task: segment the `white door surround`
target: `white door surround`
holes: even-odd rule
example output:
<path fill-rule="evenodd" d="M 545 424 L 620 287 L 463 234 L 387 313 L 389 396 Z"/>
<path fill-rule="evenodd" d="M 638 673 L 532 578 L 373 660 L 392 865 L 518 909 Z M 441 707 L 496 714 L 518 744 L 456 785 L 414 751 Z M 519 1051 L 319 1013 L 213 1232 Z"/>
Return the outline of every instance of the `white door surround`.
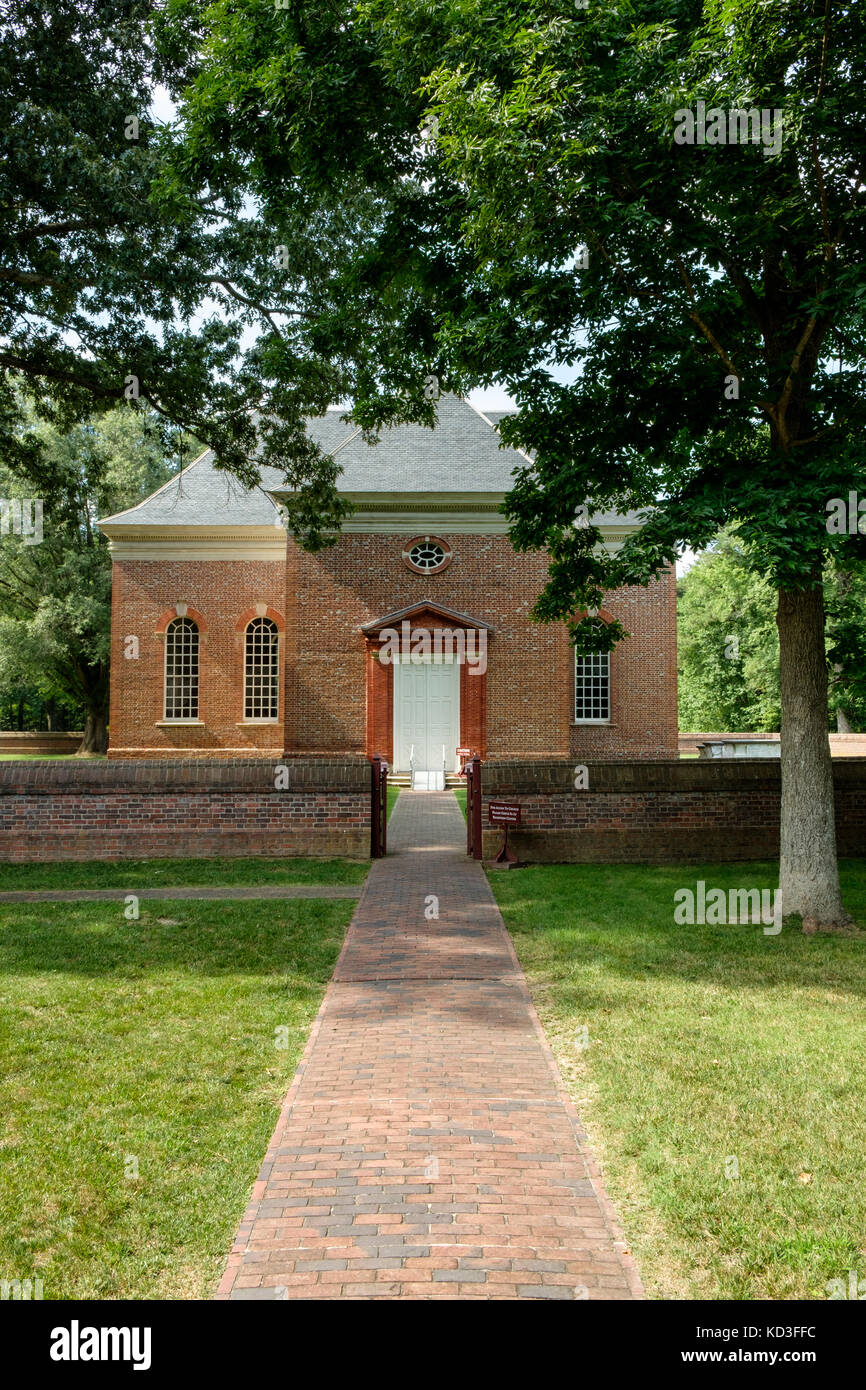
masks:
<path fill-rule="evenodd" d="M 460 740 L 460 670 L 458 661 L 430 655 L 419 661 L 408 656 L 393 662 L 394 768 L 395 772 L 408 772 L 410 768 L 410 753 L 414 744 L 414 764 L 417 771 L 442 771 L 442 746 L 445 745 L 446 772 L 457 771 L 459 760 L 456 750 Z"/>

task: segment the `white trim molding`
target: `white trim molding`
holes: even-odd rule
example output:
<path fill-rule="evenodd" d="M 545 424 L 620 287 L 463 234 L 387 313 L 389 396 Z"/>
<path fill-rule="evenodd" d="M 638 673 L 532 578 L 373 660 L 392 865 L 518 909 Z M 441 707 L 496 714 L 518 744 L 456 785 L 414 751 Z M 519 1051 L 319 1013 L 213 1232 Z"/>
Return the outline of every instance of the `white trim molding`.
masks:
<path fill-rule="evenodd" d="M 101 528 L 109 538 L 109 551 L 115 560 L 260 560 L 285 562 L 287 541 L 286 531 L 280 526 L 185 526 L 179 527 L 134 525 L 103 523 Z"/>

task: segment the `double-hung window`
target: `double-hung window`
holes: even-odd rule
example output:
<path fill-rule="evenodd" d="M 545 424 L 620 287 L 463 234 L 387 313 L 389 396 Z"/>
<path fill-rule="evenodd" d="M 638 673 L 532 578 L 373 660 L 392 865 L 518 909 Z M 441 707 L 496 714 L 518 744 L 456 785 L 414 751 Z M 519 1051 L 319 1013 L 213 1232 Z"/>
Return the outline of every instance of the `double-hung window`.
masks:
<path fill-rule="evenodd" d="M 610 662 L 609 653 L 595 653 L 583 654 L 575 652 L 575 692 L 574 719 L 576 723 L 599 723 L 610 722 Z"/>

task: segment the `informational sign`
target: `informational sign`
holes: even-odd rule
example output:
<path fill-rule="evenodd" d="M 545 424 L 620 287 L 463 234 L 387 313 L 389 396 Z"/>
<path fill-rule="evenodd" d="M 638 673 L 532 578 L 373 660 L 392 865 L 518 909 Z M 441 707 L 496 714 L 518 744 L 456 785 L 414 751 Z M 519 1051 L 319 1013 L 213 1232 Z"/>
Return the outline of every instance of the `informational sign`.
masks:
<path fill-rule="evenodd" d="M 490 801 L 488 805 L 488 819 L 490 824 L 498 824 L 508 826 L 515 826 L 520 824 L 520 815 L 521 809 L 519 803 L 498 802 Z"/>

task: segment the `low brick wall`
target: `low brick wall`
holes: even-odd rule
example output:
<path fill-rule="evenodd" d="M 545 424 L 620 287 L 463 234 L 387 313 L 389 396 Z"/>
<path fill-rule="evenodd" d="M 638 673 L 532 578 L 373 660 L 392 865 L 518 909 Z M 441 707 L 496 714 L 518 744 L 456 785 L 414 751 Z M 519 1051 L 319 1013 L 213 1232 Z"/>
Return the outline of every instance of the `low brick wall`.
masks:
<path fill-rule="evenodd" d="M 492 858 L 502 842 L 502 831 L 487 825 L 487 805 L 490 800 L 515 800 L 521 804 L 521 828 L 509 832 L 509 843 L 524 862 L 634 862 L 663 863 L 748 860 L 776 857 L 779 847 L 781 767 L 776 760 L 736 760 L 603 763 L 587 764 L 587 789 L 574 790 L 575 762 L 487 762 L 483 769 L 483 858 Z M 833 759 L 839 854 L 852 856 L 866 854 L 866 764 L 861 760 Z"/>
<path fill-rule="evenodd" d="M 370 848 L 370 764 L 360 756 L 356 759 L 287 761 L 288 787 L 275 790 L 276 760 L 217 760 L 0 763 L 0 861 L 119 859 L 161 857 L 210 857 L 220 855 L 344 857 L 368 859 Z"/>
<path fill-rule="evenodd" d="M 84 736 L 82 732 L 37 731 L 0 731 L 0 753 L 22 755 L 42 754 L 65 756 L 76 753 Z"/>

